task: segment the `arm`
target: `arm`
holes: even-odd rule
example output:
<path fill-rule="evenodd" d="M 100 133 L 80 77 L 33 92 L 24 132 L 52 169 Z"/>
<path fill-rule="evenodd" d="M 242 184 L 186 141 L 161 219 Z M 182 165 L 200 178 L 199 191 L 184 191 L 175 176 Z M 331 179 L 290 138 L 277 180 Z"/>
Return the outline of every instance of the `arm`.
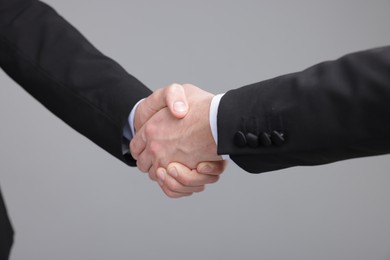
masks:
<path fill-rule="evenodd" d="M 280 169 L 293 166 L 304 165 L 318 165 L 350 158 L 390 153 L 390 46 L 356 53 L 345 56 L 337 60 L 318 64 L 301 72 L 286 75 L 227 92 L 221 100 L 218 111 L 218 154 L 229 154 L 232 160 L 248 172 L 260 172 Z M 258 138 L 258 146 L 249 145 L 250 136 L 242 147 L 234 143 L 234 138 L 240 131 L 246 138 L 249 132 Z M 273 130 L 283 134 L 284 141 L 272 140 Z M 264 134 L 271 137 L 271 145 L 265 145 L 259 138 L 264 138 Z"/>
<path fill-rule="evenodd" d="M 136 162 L 129 154 L 123 154 L 122 144 L 128 146 L 129 140 L 123 139 L 123 131 L 128 119 L 130 111 L 139 100 L 151 94 L 150 90 L 134 77 L 130 75 L 118 64 L 98 51 L 81 34 L 50 7 L 45 4 L 35 0 L 0 0 L 0 66 L 11 77 L 52 112 L 73 128 L 119 159 L 132 166 L 136 166 Z M 184 93 L 176 88 L 169 87 L 158 91 L 153 97 L 153 103 L 146 100 L 140 104 L 135 115 L 135 122 L 136 128 L 141 126 L 150 116 L 163 107 L 168 107 L 173 116 L 180 118 L 184 116 L 187 108 Z M 217 181 L 217 176 L 203 176 L 180 165 L 176 166 L 182 173 L 176 178 L 166 175 L 166 184 L 161 186 L 166 194 L 171 197 L 179 197 L 203 190 L 205 184 Z M 212 168 L 212 174 L 219 175 L 223 170 L 223 164 L 215 164 L 205 163 Z"/>
<path fill-rule="evenodd" d="M 0 65 L 4 71 L 24 88 L 28 92 L 73 128 L 119 159 L 131 165 L 136 164 L 129 154 L 122 155 L 123 128 L 132 107 L 141 99 L 149 95 L 151 91 L 135 78 L 127 73 L 119 64 L 102 54 L 72 26 L 47 5 L 36 0 L 0 0 Z"/>
<path fill-rule="evenodd" d="M 218 160 L 217 154 L 222 155 L 228 154 L 232 160 L 245 170 L 251 172 L 263 172 L 301 165 L 318 165 L 350 158 L 390 153 L 390 46 L 348 55 L 335 61 L 321 63 L 304 71 L 261 82 L 227 92 L 222 98 L 219 104 L 217 120 L 218 136 L 217 140 L 218 148 L 212 136 L 209 123 L 209 111 L 212 95 L 189 85 L 185 86 L 187 91 L 195 93 L 198 98 L 189 99 L 190 111 L 183 120 L 171 119 L 169 125 L 165 125 L 162 119 L 168 112 L 161 111 L 151 118 L 150 122 L 155 121 L 160 123 L 158 129 L 146 123 L 131 142 L 133 156 L 140 159 L 139 166 L 142 170 L 163 166 L 172 161 L 176 161 L 192 167 L 203 160 Z"/>

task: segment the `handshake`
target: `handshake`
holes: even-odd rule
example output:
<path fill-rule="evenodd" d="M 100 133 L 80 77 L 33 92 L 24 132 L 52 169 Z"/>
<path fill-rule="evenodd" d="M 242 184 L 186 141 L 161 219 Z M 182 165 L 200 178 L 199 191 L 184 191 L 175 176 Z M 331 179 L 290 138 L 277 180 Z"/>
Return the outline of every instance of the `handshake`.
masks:
<path fill-rule="evenodd" d="M 305 71 L 284 75 L 229 91 L 223 97 L 206 92 L 190 84 L 181 85 L 174 84 L 155 92 L 141 102 L 132 110 L 135 133 L 130 143 L 130 151 L 140 170 L 149 173 L 150 178 L 157 181 L 169 197 L 179 197 L 202 191 L 206 184 L 216 182 L 226 166 L 220 154 L 228 154 L 235 163 L 246 171 L 256 173 L 278 170 L 295 166 L 319 165 L 352 158 L 390 153 L 390 129 L 389 118 L 390 91 L 389 86 L 390 46 L 346 55 L 338 60 L 316 64 Z M 367 63 L 377 65 L 371 67 Z"/>
<path fill-rule="evenodd" d="M 225 161 L 217 153 L 217 147 L 209 121 L 210 106 L 214 95 L 190 84 L 172 84 L 155 92 L 140 102 L 132 111 L 133 125 L 134 132 L 130 145 L 131 154 L 136 161 L 140 171 L 149 173 L 151 179 L 158 182 L 164 193 L 169 197 L 176 198 L 191 195 L 195 192 L 200 192 L 204 190 L 206 184 L 214 183 L 218 180 L 226 165 Z"/>

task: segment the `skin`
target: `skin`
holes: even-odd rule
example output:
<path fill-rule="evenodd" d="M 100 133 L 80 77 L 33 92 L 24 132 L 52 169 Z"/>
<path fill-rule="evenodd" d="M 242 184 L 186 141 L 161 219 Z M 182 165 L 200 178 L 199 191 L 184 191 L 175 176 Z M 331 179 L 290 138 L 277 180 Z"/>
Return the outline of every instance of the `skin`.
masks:
<path fill-rule="evenodd" d="M 219 162 L 210 162 L 200 163 L 198 166 L 199 169 L 195 169 L 192 170 L 182 164 L 178 163 L 172 163 L 166 168 L 158 168 L 157 173 L 158 178 L 157 180 L 160 186 L 163 191 L 168 197 L 175 198 L 192 195 L 194 193 L 201 192 L 205 190 L 205 185 L 217 182 L 219 179 L 220 174 L 225 170 L 226 164 L 223 160 Z M 201 173 L 200 168 L 204 167 L 206 164 L 209 169 L 208 173 Z"/>
<path fill-rule="evenodd" d="M 136 110 L 134 122 L 136 134 L 130 144 L 130 150 L 133 156 L 137 161 L 137 167 L 144 172 L 148 172 L 151 179 L 158 182 L 162 190 L 168 197 L 175 198 L 187 196 L 204 190 L 206 184 L 215 183 L 227 165 L 217 154 L 216 145 L 211 133 L 208 120 L 210 103 L 213 95 L 190 84 L 181 85 L 177 84 L 172 84 L 155 92 L 140 103 Z"/>

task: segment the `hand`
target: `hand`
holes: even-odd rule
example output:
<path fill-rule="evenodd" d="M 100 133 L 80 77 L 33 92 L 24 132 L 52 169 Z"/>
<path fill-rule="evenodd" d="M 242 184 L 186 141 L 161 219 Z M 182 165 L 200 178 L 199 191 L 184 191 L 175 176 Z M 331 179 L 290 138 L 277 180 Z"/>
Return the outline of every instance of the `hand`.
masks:
<path fill-rule="evenodd" d="M 149 177 L 153 180 L 157 181 L 165 194 L 169 197 L 175 198 L 192 195 L 195 192 L 199 192 L 205 190 L 205 184 L 213 183 L 216 182 L 226 166 L 225 161 L 219 161 L 217 162 L 206 162 L 198 164 L 196 170 L 192 170 L 179 163 L 173 163 L 169 165 L 167 169 L 161 167 L 157 173 L 157 177 L 155 171 L 149 173 Z M 185 117 L 188 111 L 188 103 L 184 89 L 181 85 L 173 84 L 169 86 L 158 90 L 140 103 L 135 113 L 134 124 L 136 132 L 155 114 L 163 108 L 169 108 L 170 114 L 179 119 Z"/>
<path fill-rule="evenodd" d="M 185 117 L 181 119 L 174 117 L 168 109 L 164 108 L 155 113 L 137 132 L 136 136 L 132 140 L 130 144 L 131 155 L 137 160 L 137 165 L 140 170 L 144 172 L 149 172 L 152 179 L 155 179 L 156 170 L 160 167 L 166 168 L 170 162 L 178 162 L 182 163 L 191 169 L 195 169 L 198 163 L 205 161 L 218 161 L 222 159 L 217 154 L 217 149 L 216 144 L 213 138 L 209 124 L 209 109 L 213 94 L 209 93 L 189 84 L 183 85 L 189 106 L 188 111 Z"/>
<path fill-rule="evenodd" d="M 155 114 L 159 111 L 164 108 L 168 108 L 171 114 L 175 117 L 179 119 L 184 118 L 188 111 L 188 104 L 186 96 L 184 89 L 181 85 L 177 84 L 172 84 L 168 86 L 157 90 L 152 94 L 141 102 L 137 107 L 134 119 L 134 127 L 136 132 Z"/>
<path fill-rule="evenodd" d="M 167 169 L 163 168 L 157 169 L 157 180 L 161 188 L 165 194 L 169 197 L 173 198 L 177 198 L 191 195 L 194 193 L 204 191 L 205 187 L 205 184 L 208 184 L 217 182 L 220 174 L 224 171 L 227 163 L 226 161 L 220 161 L 216 162 L 205 162 L 198 164 L 197 169 L 192 170 L 188 168 L 182 164 L 178 163 L 170 163 L 167 167 Z"/>

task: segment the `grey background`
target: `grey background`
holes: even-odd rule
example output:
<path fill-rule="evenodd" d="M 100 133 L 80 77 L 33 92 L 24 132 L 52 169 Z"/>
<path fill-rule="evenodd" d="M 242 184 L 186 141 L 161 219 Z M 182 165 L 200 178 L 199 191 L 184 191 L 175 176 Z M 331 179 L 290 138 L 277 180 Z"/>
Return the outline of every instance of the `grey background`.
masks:
<path fill-rule="evenodd" d="M 390 259 L 390 192 L 389 155 L 346 161 L 318 167 L 300 167 L 258 175 L 246 173 L 231 162 L 219 183 L 208 187 L 205 192 L 188 198 L 176 200 L 166 198 L 155 183 L 134 168 L 129 168 L 103 151 L 52 115 L 4 74 L 0 72 L 0 181 L 16 233 L 16 240 L 11 259 L 267 259 Z M 84 34 L 100 49 L 153 89 L 161 87 L 173 82 L 193 83 L 214 93 L 218 93 L 282 74 L 300 70 L 324 60 L 334 59 L 348 52 L 390 44 L 390 1 L 333 0 L 329 1 L 224 1 L 220 0 L 176 1 L 127 1 L 47 0 L 53 7 Z"/>

